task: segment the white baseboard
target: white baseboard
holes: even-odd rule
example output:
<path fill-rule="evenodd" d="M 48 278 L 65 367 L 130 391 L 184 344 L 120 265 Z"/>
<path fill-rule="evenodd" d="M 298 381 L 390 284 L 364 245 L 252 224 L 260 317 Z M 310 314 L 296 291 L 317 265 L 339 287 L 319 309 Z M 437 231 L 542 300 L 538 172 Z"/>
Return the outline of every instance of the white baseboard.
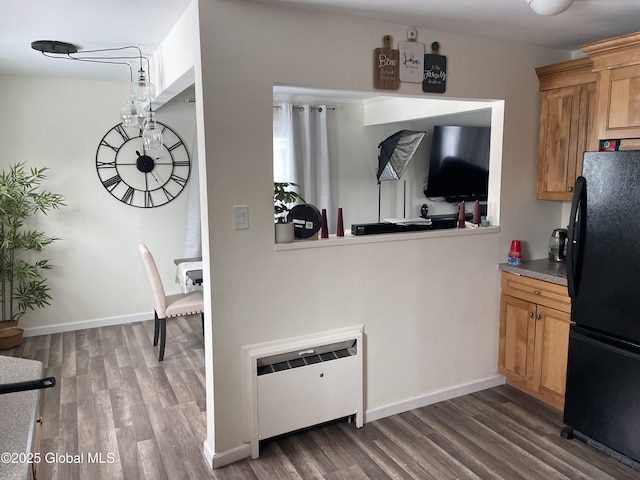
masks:
<path fill-rule="evenodd" d="M 131 323 L 142 321 L 150 320 L 154 318 L 153 310 L 151 312 L 132 314 L 120 316 L 89 320 L 77 322 L 63 323 L 37 327 L 28 327 L 24 328 L 23 336 L 27 337 L 51 334 L 108 326 Z"/>
<path fill-rule="evenodd" d="M 440 390 L 416 397 L 380 407 L 375 408 L 365 411 L 364 418 L 365 423 L 426 406 L 432 404 L 501 385 L 505 383 L 505 377 L 501 375 L 497 374 L 490 377 L 473 381 L 468 383 L 445 388 Z M 204 443 L 204 454 L 209 464 L 215 469 L 246 458 L 251 457 L 251 444 L 247 443 L 226 451 L 213 454 L 209 450 L 207 442 Z"/>
<path fill-rule="evenodd" d="M 208 466 L 211 468 L 215 468 L 213 466 L 213 460 L 214 454 L 210 447 L 208 440 L 205 437 L 205 441 L 203 443 L 203 450 L 202 452 L 204 456 Z"/>
<path fill-rule="evenodd" d="M 505 383 L 505 377 L 497 374 L 491 377 L 476 380 L 463 384 L 449 387 L 405 400 L 399 402 L 378 407 L 365 411 L 364 421 L 366 423 L 383 418 L 426 406 L 432 404 L 501 385 Z"/>
<path fill-rule="evenodd" d="M 234 448 L 218 453 L 213 454 L 211 462 L 214 469 L 220 468 L 240 460 L 251 457 L 251 443 L 246 443 Z M 209 458 L 207 453 L 208 448 L 205 442 L 205 457 Z"/>

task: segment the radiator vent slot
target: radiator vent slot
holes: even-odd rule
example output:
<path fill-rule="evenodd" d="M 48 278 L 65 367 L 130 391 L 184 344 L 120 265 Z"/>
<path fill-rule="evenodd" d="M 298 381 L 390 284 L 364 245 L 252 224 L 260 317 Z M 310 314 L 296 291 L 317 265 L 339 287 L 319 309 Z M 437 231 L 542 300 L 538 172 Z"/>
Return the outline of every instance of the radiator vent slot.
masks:
<path fill-rule="evenodd" d="M 321 363 L 357 355 L 357 340 L 348 340 L 350 341 L 339 342 L 308 349 L 294 351 L 268 357 L 260 358 L 257 361 L 257 375 L 260 376 Z"/>

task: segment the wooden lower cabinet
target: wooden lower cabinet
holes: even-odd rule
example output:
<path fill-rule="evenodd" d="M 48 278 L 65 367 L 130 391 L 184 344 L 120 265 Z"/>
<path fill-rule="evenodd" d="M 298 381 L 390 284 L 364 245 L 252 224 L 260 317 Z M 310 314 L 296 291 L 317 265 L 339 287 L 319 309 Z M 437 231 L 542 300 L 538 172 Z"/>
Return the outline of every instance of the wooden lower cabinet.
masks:
<path fill-rule="evenodd" d="M 564 287 L 546 282 L 503 272 L 500 318 L 499 355 L 498 371 L 505 376 L 508 384 L 561 410 L 564 406 L 564 400 L 570 320 L 570 301 Z"/>

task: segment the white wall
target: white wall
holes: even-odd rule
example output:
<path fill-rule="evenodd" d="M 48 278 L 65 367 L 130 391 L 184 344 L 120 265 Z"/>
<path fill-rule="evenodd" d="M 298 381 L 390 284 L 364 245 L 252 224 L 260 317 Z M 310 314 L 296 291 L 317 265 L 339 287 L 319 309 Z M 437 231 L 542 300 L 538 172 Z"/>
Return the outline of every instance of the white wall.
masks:
<path fill-rule="evenodd" d="M 185 192 L 168 205 L 151 209 L 134 208 L 117 201 L 101 185 L 96 172 L 95 155 L 100 140 L 107 131 L 119 122 L 119 111 L 128 94 L 128 83 L 117 83 L 14 76 L 0 76 L 0 168 L 4 169 L 11 163 L 26 161 L 29 166 L 49 167 L 46 189 L 65 195 L 67 206 L 39 219 L 39 228 L 47 234 L 61 238 L 44 252 L 44 258 L 50 258 L 57 268 L 47 273 L 53 299 L 50 307 L 26 312 L 20 323 L 28 335 L 92 326 L 99 324 L 152 318 L 152 300 L 150 287 L 137 248 L 137 243 L 146 242 L 156 258 L 168 293 L 178 293 L 174 280 L 175 271 L 172 259 L 183 255 L 187 196 Z M 194 105 L 177 101 L 160 109 L 156 118 L 177 130 L 191 151 L 195 128 Z"/>
<path fill-rule="evenodd" d="M 534 67 L 564 60 L 566 53 L 427 31 L 418 32 L 421 39 L 441 42 L 441 53 L 449 57 L 447 97 L 505 99 L 505 129 L 500 233 L 275 252 L 272 212 L 272 88 L 274 84 L 346 90 L 373 90 L 372 54 L 385 34 L 404 39 L 407 27 L 267 6 L 236 0 L 209 0 L 199 4 L 202 59 L 203 116 L 205 122 L 209 229 L 212 251 L 213 360 L 215 396 L 215 439 L 210 424 L 208 446 L 220 453 L 248 442 L 240 350 L 245 345 L 359 324 L 365 324 L 365 407 L 368 411 L 497 374 L 499 287 L 498 263 L 504 260 L 511 238 L 522 238 L 531 257 L 545 257 L 549 231 L 560 221 L 560 204 L 534 200 L 539 98 Z M 250 229 L 232 230 L 232 205 L 249 205 Z M 400 93 L 421 94 L 419 84 L 401 84 Z"/>

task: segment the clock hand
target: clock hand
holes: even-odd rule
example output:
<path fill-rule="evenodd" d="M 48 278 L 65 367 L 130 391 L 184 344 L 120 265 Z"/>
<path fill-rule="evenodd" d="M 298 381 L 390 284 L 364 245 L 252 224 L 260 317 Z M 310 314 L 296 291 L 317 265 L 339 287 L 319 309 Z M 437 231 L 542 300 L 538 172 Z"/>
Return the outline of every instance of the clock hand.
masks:
<path fill-rule="evenodd" d="M 149 156 L 148 157 L 153 159 L 154 158 L 149 155 L 147 155 L 146 150 L 144 154 L 145 155 L 143 155 L 138 151 L 136 149 L 136 153 L 138 156 L 138 157 L 142 156 Z M 161 154 L 160 156 L 155 158 L 155 160 L 157 160 L 161 158 L 162 156 Z"/>
<path fill-rule="evenodd" d="M 159 180 L 153 172 L 153 171 L 150 172 L 151 174 L 154 178 L 159 185 L 160 183 L 160 181 Z"/>

